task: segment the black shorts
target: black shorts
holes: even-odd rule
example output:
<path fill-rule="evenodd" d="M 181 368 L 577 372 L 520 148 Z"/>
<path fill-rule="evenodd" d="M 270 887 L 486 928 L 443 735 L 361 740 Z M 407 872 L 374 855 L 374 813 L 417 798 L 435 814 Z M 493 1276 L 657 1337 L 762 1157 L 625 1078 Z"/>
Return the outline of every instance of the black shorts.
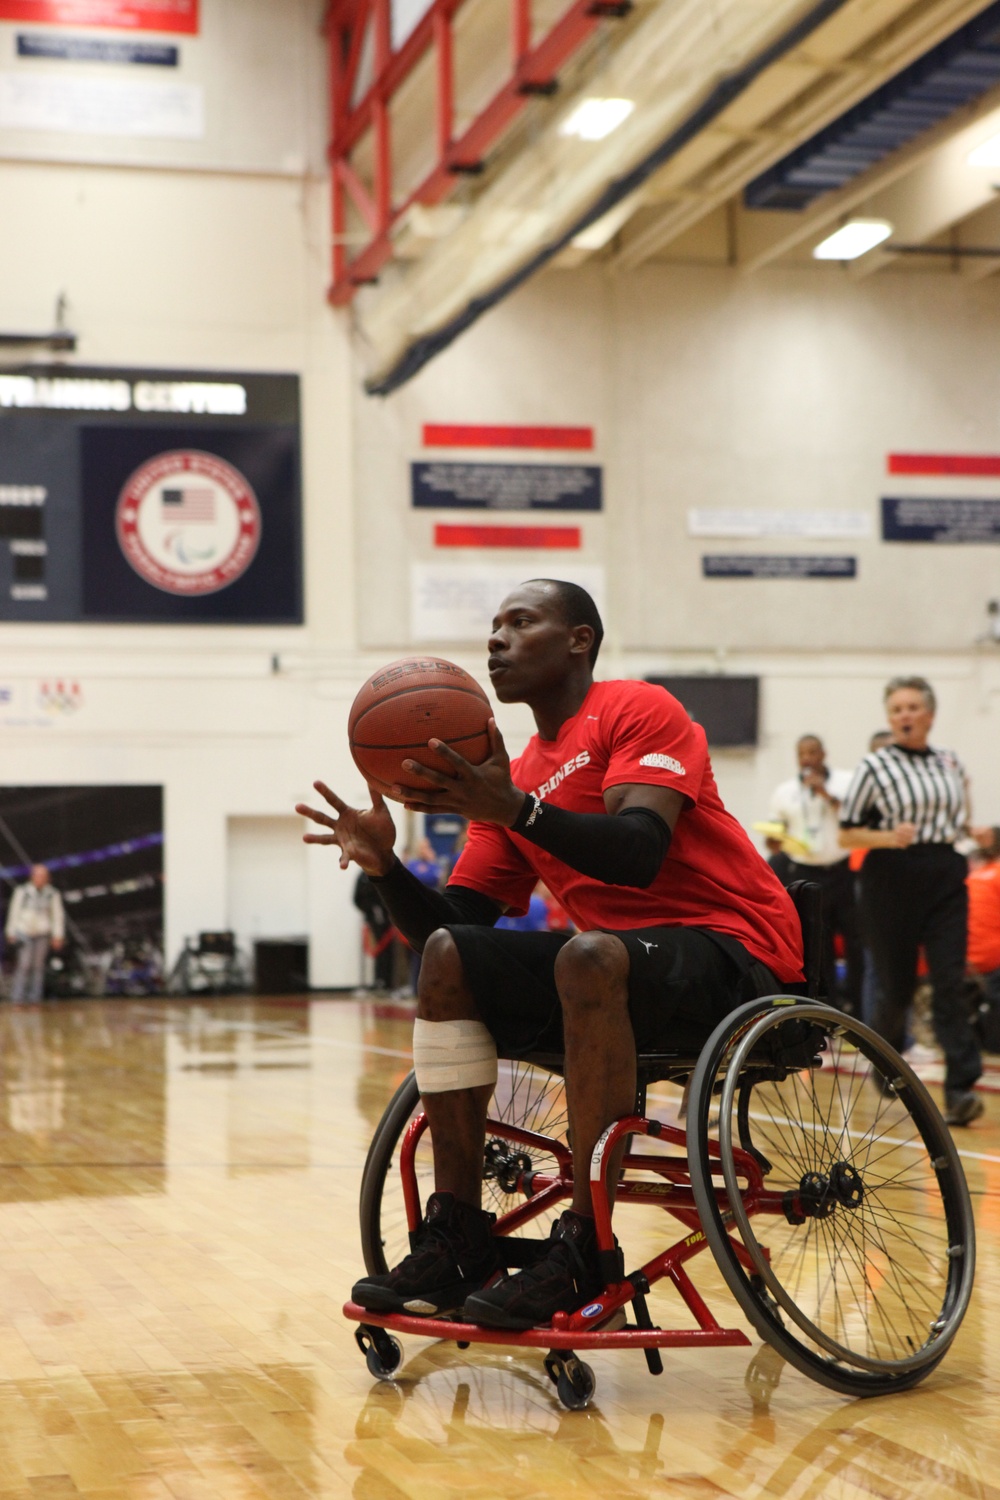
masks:
<path fill-rule="evenodd" d="M 655 927 L 612 932 L 626 947 L 629 957 L 629 1012 L 638 1051 L 662 1051 L 677 1048 L 699 1050 L 722 1018 L 749 997 L 782 991 L 772 974 L 730 939 L 719 941 L 702 930 L 688 927 Z M 447 929 L 455 942 L 481 1017 L 504 1055 L 517 1056 L 530 1052 L 563 1053 L 562 1013 L 554 979 L 555 958 L 571 934 L 548 932 L 521 932 L 470 925 L 449 925 Z"/>

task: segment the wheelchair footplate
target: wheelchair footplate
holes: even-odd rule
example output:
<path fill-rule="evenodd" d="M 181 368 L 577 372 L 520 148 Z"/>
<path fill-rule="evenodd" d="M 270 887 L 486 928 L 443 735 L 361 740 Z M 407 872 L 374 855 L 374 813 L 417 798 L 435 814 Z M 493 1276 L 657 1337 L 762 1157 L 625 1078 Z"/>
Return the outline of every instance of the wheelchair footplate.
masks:
<path fill-rule="evenodd" d="M 687 1164 L 685 1158 L 648 1157 L 626 1152 L 625 1167 L 653 1169 L 659 1180 L 647 1183 L 623 1181 L 618 1188 L 618 1201 L 650 1202 L 671 1212 L 690 1233 L 628 1276 L 613 1237 L 604 1181 L 604 1164 L 623 1137 L 652 1135 L 684 1143 L 683 1133 L 654 1120 L 631 1116 L 608 1128 L 594 1153 L 596 1222 L 603 1272 L 610 1277 L 603 1291 L 574 1313 L 556 1313 L 550 1324 L 520 1331 L 463 1322 L 458 1315 L 439 1316 L 372 1312 L 349 1300 L 343 1307 L 344 1316 L 359 1325 L 354 1336 L 374 1377 L 392 1381 L 403 1359 L 396 1333 L 455 1343 L 463 1349 L 477 1343 L 547 1351 L 545 1365 L 563 1404 L 576 1409 L 588 1404 L 595 1388 L 594 1373 L 575 1356 L 578 1349 L 643 1349 L 650 1373 L 662 1374 L 661 1348 L 751 1345 L 745 1332 L 720 1326 L 690 1279 L 683 1264 L 708 1247 L 687 1184 Z M 651 1285 L 665 1278 L 671 1281 L 698 1325 L 686 1328 L 663 1328 L 653 1324 L 645 1301 Z M 548 1241 L 507 1240 L 510 1264 L 525 1263 L 544 1250 Z M 554 1184 L 546 1184 L 546 1193 L 553 1194 Z M 410 1204 L 415 1218 L 420 1205 Z M 672 1184 L 665 1192 L 664 1177 Z M 635 1321 L 627 1320 L 630 1307 Z"/>

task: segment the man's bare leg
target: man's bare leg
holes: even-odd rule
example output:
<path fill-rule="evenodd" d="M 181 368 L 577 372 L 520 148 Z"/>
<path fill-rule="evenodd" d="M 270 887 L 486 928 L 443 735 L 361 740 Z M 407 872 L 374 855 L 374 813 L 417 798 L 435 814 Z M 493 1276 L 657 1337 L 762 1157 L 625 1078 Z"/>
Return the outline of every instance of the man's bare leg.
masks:
<path fill-rule="evenodd" d="M 575 1177 L 572 1207 L 579 1214 L 592 1215 L 589 1166 L 594 1147 L 607 1125 L 633 1111 L 636 1091 L 636 1050 L 628 1010 L 629 956 L 624 944 L 608 933 L 587 933 L 572 938 L 560 951 L 555 962 L 555 977 L 563 1013 L 567 1102 L 575 1165 Z M 609 1164 L 608 1178 L 612 1199 L 624 1142 Z"/>
<path fill-rule="evenodd" d="M 421 1096 L 432 1140 L 436 1190 L 452 1193 L 458 1201 L 480 1208 L 481 1200 L 486 1118 L 492 1087 L 486 1086 Z M 429 938 L 423 953 L 418 990 L 417 1015 L 430 1022 L 481 1019 L 467 984 L 458 950 L 449 932 L 440 929 Z"/>

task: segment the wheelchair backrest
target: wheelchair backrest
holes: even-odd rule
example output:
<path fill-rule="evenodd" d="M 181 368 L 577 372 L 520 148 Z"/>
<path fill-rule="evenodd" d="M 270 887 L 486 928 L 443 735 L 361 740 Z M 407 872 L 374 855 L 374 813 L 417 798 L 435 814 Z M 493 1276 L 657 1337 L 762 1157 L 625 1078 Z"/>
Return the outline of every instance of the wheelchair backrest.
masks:
<path fill-rule="evenodd" d="M 803 944 L 805 985 L 805 994 L 812 999 L 826 998 L 820 995 L 821 981 L 823 933 L 822 890 L 818 883 L 805 880 L 797 880 L 788 885 L 788 892 L 799 918 Z"/>

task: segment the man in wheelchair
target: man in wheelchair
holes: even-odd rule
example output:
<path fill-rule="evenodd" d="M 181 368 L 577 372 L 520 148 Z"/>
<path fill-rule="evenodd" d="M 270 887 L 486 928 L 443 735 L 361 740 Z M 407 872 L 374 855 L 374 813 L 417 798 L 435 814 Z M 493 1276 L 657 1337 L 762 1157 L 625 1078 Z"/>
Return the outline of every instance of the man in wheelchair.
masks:
<path fill-rule="evenodd" d="M 413 1041 L 414 1069 L 432 1137 L 436 1185 L 410 1254 L 387 1274 L 366 1276 L 354 1285 L 351 1299 L 372 1312 L 440 1315 L 462 1309 L 463 1320 L 504 1329 L 529 1329 L 585 1305 L 602 1286 L 587 1171 L 577 1172 L 571 1207 L 555 1223 L 547 1253 L 535 1264 L 505 1276 L 481 1197 L 487 1105 L 497 1078 L 497 1056 L 554 1055 L 563 1058 L 571 1145 L 577 1162 L 587 1163 L 603 1130 L 634 1108 L 637 1052 L 701 1045 L 723 1016 L 745 1000 L 791 987 L 803 979 L 799 923 L 790 898 L 718 797 L 703 731 L 664 689 L 637 681 L 594 682 L 593 670 L 604 629 L 591 596 L 570 582 L 535 579 L 517 588 L 500 606 L 488 643 L 488 668 L 494 694 L 501 703 L 527 702 L 538 726 L 523 755 L 511 764 L 494 724 L 489 759 L 475 767 L 437 740 L 429 743 L 451 766 L 446 774 L 410 760 L 403 768 L 431 782 L 430 790 L 392 790 L 413 811 L 458 813 L 472 821 L 468 841 L 443 894 L 421 885 L 394 857 L 395 828 L 383 798 L 373 790 L 371 809 L 355 810 L 317 781 L 332 814 L 300 805 L 298 811 L 328 831 L 306 834 L 306 841 L 339 846 L 343 869 L 353 860 L 373 879 L 397 929 L 423 954 Z M 522 913 L 540 878 L 581 929 L 575 935 L 494 930 L 503 912 Z"/>

